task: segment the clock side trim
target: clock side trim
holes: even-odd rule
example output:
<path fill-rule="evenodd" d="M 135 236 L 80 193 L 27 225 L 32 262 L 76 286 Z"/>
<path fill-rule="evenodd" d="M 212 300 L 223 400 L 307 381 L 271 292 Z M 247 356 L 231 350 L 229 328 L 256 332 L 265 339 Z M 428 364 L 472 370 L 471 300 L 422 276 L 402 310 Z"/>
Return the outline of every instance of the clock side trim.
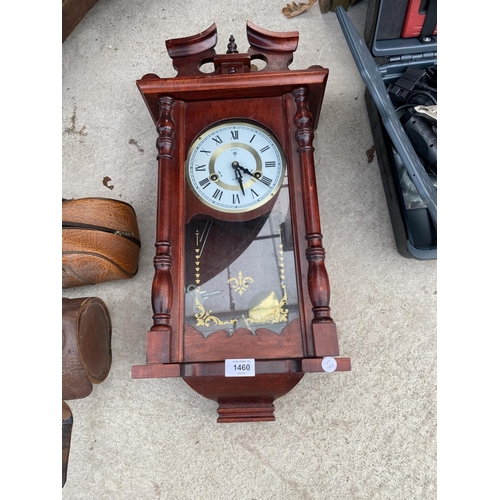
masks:
<path fill-rule="evenodd" d="M 179 339 L 179 333 L 182 329 L 183 297 L 175 293 L 183 279 L 182 255 L 184 251 L 181 222 L 184 217 L 183 191 L 184 192 L 183 178 L 177 167 L 179 157 L 184 154 L 184 103 L 165 96 L 159 99 L 158 105 L 161 110 L 161 115 L 157 123 L 158 172 L 155 253 L 153 261 L 155 272 L 152 284 L 151 297 L 153 313 L 153 325 L 147 333 L 146 352 L 146 363 L 175 363 L 182 359 L 182 343 Z M 177 199 L 179 203 L 172 203 L 172 199 Z"/>

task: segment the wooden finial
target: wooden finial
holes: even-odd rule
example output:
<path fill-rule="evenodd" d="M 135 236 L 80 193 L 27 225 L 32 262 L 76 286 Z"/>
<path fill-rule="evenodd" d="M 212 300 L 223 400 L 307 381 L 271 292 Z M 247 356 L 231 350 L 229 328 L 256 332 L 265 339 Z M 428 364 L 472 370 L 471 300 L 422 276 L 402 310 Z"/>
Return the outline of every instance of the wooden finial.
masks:
<path fill-rule="evenodd" d="M 235 42 L 235 39 L 233 35 L 231 35 L 229 39 L 229 44 L 228 42 L 226 54 L 231 54 L 238 53 L 237 49 L 237 45 L 233 42 Z"/>

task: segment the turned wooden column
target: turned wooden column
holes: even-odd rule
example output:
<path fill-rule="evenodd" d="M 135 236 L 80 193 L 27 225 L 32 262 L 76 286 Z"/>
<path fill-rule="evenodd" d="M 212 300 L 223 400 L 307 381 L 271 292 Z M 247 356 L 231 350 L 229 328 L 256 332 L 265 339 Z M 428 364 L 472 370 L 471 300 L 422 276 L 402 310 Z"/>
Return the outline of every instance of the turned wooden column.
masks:
<path fill-rule="evenodd" d="M 153 260 L 155 271 L 152 287 L 153 326 L 148 334 L 147 343 L 147 363 L 170 363 L 172 329 L 170 322 L 173 293 L 172 270 L 173 261 L 172 254 L 172 228 L 170 212 L 171 208 L 168 203 L 167 191 L 173 173 L 174 165 L 173 151 L 175 146 L 175 124 L 172 118 L 172 112 L 175 102 L 173 98 L 167 96 L 159 98 L 158 103 L 160 114 L 157 124 L 158 137 L 156 142 L 158 153 L 158 192 L 157 201 L 156 254 Z"/>
<path fill-rule="evenodd" d="M 295 138 L 297 143 L 300 162 L 307 246 L 306 251 L 306 257 L 309 264 L 308 271 L 308 290 L 313 309 L 314 316 L 312 325 L 315 356 L 338 355 L 338 344 L 335 324 L 330 315 L 330 284 L 324 261 L 325 257 L 325 251 L 322 245 L 322 237 L 315 175 L 313 137 L 313 118 L 308 106 L 308 90 L 302 87 L 295 89 L 292 93 L 296 106 L 294 121 L 296 128 Z"/>

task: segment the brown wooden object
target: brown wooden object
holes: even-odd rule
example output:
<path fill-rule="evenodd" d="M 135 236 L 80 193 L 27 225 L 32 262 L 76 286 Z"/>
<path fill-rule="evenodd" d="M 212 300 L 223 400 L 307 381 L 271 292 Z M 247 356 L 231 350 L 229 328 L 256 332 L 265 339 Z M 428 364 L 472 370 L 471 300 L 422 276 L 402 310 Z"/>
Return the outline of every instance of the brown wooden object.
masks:
<path fill-rule="evenodd" d="M 72 429 L 73 425 L 73 418 L 72 411 L 64 400 L 62 402 L 62 487 L 64 487 L 67 479 L 67 474 L 69 457 L 71 440 Z"/>
<path fill-rule="evenodd" d="M 91 394 L 94 384 L 99 384 L 104 381 L 110 370 L 112 357 L 111 352 L 111 322 L 108 310 L 104 302 L 99 298 L 95 297 L 73 298 L 62 298 L 62 400 L 81 399 Z"/>
<path fill-rule="evenodd" d="M 175 78 L 162 78 L 152 73 L 136 82 L 158 131 L 158 185 L 155 272 L 152 287 L 153 323 L 146 337 L 146 364 L 131 367 L 133 379 L 181 377 L 198 393 L 219 403 L 219 422 L 274 421 L 274 400 L 288 393 L 307 372 L 350 371 L 350 358 L 340 358 L 336 327 L 330 313 L 330 284 L 325 264 L 314 165 L 314 131 L 317 127 L 329 70 L 316 65 L 304 70 L 289 70 L 299 39 L 299 32 L 275 33 L 247 22 L 247 35 L 250 46 L 246 53 L 239 53 L 232 35 L 225 54 L 216 54 L 217 32 L 215 24 L 197 35 L 166 41 L 167 50 L 178 73 Z M 280 224 L 280 236 L 271 235 L 280 245 L 280 256 L 293 249 L 293 270 L 298 298 L 295 306 L 284 293 L 281 308 L 287 307 L 285 325 L 280 331 L 267 325 L 253 328 L 248 316 L 242 315 L 246 323 L 236 326 L 237 318 L 224 321 L 211 311 L 223 302 L 210 298 L 211 310 L 204 310 L 200 301 L 203 293 L 224 295 L 221 291 L 202 292 L 200 287 L 237 258 L 257 239 L 252 231 L 258 232 L 276 210 L 278 194 L 249 210 L 222 210 L 203 201 L 188 181 L 187 164 L 197 141 L 223 123 L 249 123 L 269 131 L 279 144 L 286 160 L 286 180 L 279 193 L 287 198 L 289 205 L 286 223 Z M 220 231 L 220 239 L 208 242 L 195 270 L 189 267 L 189 255 L 198 251 L 191 238 L 198 219 L 201 226 L 213 220 L 212 231 Z M 200 326 L 206 318 L 222 325 L 204 335 L 197 325 L 188 322 L 187 285 L 197 279 L 201 286 L 192 290 L 196 308 L 206 313 L 195 315 Z M 228 377 L 225 362 L 237 358 L 255 360 L 255 376 Z M 230 146 L 235 156 L 251 148 L 236 142 L 236 133 Z M 208 74 L 199 68 L 206 63 L 213 63 L 214 71 Z M 255 59 L 265 63 L 264 69 L 255 70 Z M 211 169 L 213 180 L 217 181 L 222 173 Z M 270 262 L 263 256 L 253 267 Z M 233 200 L 246 193 L 234 191 Z M 254 179 L 247 179 L 247 194 Z M 287 316 L 293 305 L 296 316 Z M 245 278 L 240 275 L 241 295 Z M 210 161 L 223 152 L 220 148 Z"/>

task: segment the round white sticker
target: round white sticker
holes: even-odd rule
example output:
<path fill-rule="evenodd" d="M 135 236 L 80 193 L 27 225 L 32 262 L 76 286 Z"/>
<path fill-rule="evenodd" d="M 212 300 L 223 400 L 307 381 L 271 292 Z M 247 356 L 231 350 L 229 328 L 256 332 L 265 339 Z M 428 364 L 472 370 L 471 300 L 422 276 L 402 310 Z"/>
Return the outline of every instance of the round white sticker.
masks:
<path fill-rule="evenodd" d="M 327 372 L 333 372 L 337 369 L 337 364 L 336 360 L 332 357 L 324 357 L 321 364 L 324 371 Z"/>

